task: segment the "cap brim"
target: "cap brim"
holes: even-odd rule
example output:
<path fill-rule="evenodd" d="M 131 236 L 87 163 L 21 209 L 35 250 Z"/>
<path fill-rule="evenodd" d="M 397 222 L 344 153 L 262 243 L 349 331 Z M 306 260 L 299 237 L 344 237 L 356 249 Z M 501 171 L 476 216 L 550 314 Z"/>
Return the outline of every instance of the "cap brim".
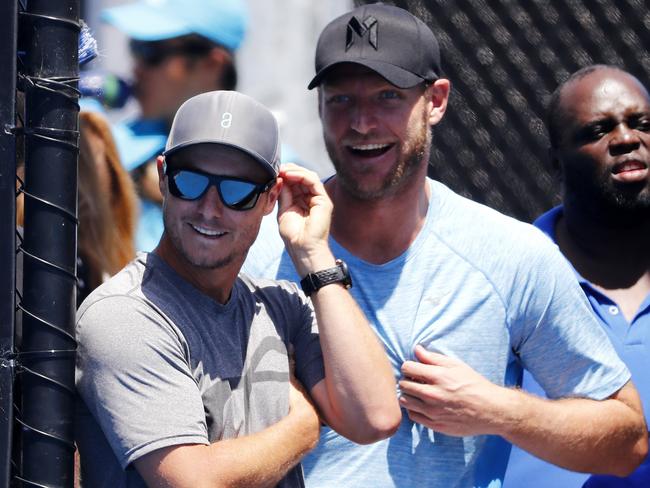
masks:
<path fill-rule="evenodd" d="M 106 9 L 101 14 L 101 19 L 117 28 L 127 34 L 130 38 L 143 41 L 157 41 L 186 35 L 192 32 L 191 28 L 181 19 L 170 16 L 159 9 L 155 8 L 148 4 L 137 2 L 132 4 Z"/>
<path fill-rule="evenodd" d="M 308 86 L 310 90 L 319 85 L 332 69 L 340 65 L 347 64 L 357 64 L 368 68 L 374 71 L 385 79 L 390 83 L 399 88 L 411 88 L 425 81 L 423 78 L 395 65 L 374 60 L 367 60 L 361 59 L 352 61 L 348 60 L 334 62 L 323 67 L 311 81 Z"/>

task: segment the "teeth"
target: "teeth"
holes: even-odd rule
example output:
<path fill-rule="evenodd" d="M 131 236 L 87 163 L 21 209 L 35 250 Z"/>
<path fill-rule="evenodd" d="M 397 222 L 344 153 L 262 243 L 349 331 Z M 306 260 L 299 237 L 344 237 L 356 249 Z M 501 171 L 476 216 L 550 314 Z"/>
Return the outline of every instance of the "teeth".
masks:
<path fill-rule="evenodd" d="M 619 171 L 628 171 L 640 169 L 645 169 L 644 165 L 643 164 L 638 162 L 632 161 L 633 162 L 628 162 L 623 164 L 619 169 Z"/>
<path fill-rule="evenodd" d="M 220 236 L 225 235 L 225 232 L 221 232 L 209 229 L 194 225 L 192 225 L 193 229 L 202 234 L 205 235 L 213 237 L 216 236 Z"/>
<path fill-rule="evenodd" d="M 389 144 L 368 144 L 364 145 L 355 145 L 350 147 L 355 150 L 359 150 L 364 151 L 381 149 L 385 148 L 389 146 Z"/>

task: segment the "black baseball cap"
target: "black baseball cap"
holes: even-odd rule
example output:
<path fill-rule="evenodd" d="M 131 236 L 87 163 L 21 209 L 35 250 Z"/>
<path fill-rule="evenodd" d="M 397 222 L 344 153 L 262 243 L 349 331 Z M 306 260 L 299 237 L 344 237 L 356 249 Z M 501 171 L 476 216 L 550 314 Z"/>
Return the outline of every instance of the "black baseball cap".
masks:
<path fill-rule="evenodd" d="M 425 81 L 433 81 L 441 76 L 439 45 L 435 35 L 425 23 L 407 11 L 397 7 L 377 3 L 362 6 L 335 19 L 327 25 L 321 34 L 318 41 L 315 60 L 316 75 L 308 85 L 309 90 L 318 86 L 333 67 L 343 63 L 352 63 L 364 66 L 376 72 L 392 84 L 399 88 L 409 88 Z"/>

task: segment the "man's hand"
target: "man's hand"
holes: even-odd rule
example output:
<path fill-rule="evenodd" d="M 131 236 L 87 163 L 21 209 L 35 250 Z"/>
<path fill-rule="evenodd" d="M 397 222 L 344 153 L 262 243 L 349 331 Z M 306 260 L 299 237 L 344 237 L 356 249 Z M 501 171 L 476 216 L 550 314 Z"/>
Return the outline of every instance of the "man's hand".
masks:
<path fill-rule="evenodd" d="M 289 163 L 282 166 L 280 172 L 283 184 L 279 199 L 278 221 L 280 233 L 299 275 L 304 277 L 307 273 L 330 267 L 335 264 L 327 243 L 333 206 L 317 174 L 294 164 Z"/>
<path fill-rule="evenodd" d="M 403 364 L 402 371 L 405 377 L 399 384 L 402 392 L 400 404 L 406 408 L 412 420 L 441 433 L 459 436 L 489 434 L 496 434 L 540 458 L 566 469 L 591 473 L 626 476 L 637 467 L 647 454 L 647 432 L 638 395 L 632 384 L 628 383 L 607 399 L 569 398 L 554 400 L 540 398 L 517 389 L 503 387 L 492 383 L 461 361 L 441 354 L 426 351 L 422 346 L 416 346 L 415 353 L 419 362 L 408 361 Z"/>
<path fill-rule="evenodd" d="M 428 351 L 418 344 L 415 349 L 415 355 L 419 362 L 407 361 L 401 366 L 404 377 L 399 383 L 402 394 L 400 398 L 400 405 L 407 409 L 410 419 L 431 429 L 449 435 L 464 436 L 495 433 L 493 424 L 499 417 L 498 412 L 493 406 L 504 389 L 490 382 L 462 361 L 437 353 Z"/>

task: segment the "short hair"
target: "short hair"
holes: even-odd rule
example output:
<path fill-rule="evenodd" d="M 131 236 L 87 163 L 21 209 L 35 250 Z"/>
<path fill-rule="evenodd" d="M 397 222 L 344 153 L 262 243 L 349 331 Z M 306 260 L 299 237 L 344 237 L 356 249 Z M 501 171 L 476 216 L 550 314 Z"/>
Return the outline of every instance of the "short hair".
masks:
<path fill-rule="evenodd" d="M 555 149 L 558 147 L 561 130 L 560 129 L 562 112 L 560 108 L 560 100 L 565 87 L 572 83 L 580 80 L 592 73 L 596 71 L 605 70 L 613 70 L 626 73 L 623 69 L 613 65 L 599 64 L 585 66 L 572 74 L 555 89 L 549 100 L 546 117 L 546 125 L 551 149 Z"/>

